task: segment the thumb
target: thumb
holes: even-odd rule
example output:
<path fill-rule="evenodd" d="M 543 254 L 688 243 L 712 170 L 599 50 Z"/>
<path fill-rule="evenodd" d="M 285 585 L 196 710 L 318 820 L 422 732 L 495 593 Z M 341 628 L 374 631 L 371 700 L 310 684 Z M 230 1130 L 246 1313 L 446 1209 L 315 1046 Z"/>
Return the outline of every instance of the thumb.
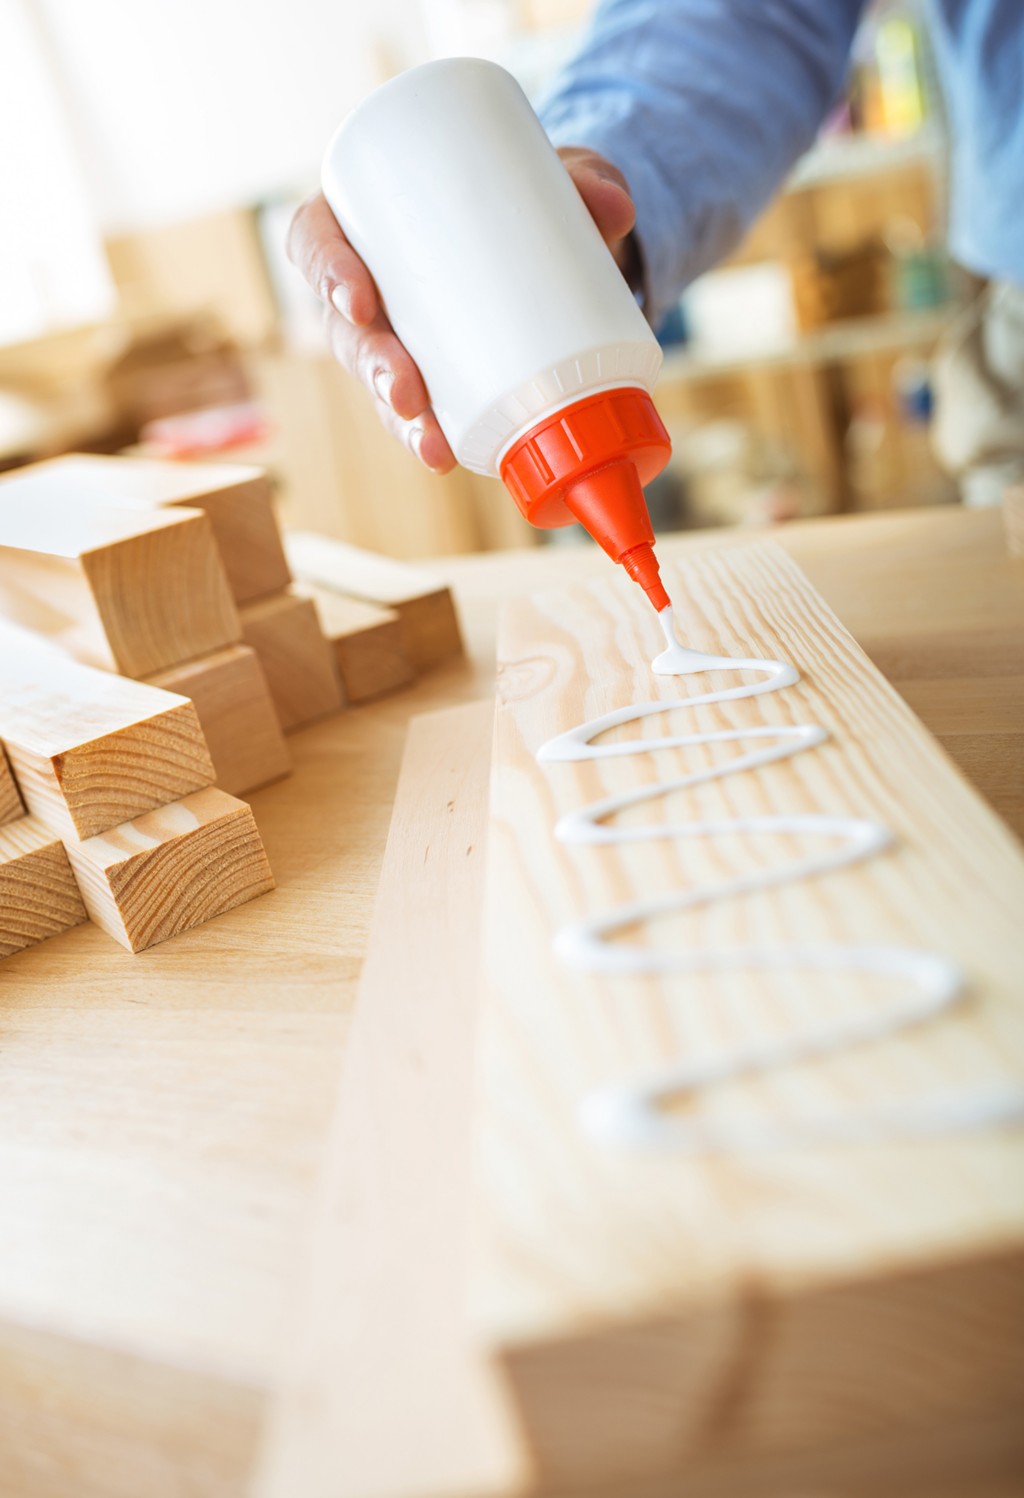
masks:
<path fill-rule="evenodd" d="M 592 150 L 579 147 L 560 148 L 559 154 L 603 238 L 613 251 L 631 232 L 635 223 L 635 209 L 625 177 L 614 165 Z"/>

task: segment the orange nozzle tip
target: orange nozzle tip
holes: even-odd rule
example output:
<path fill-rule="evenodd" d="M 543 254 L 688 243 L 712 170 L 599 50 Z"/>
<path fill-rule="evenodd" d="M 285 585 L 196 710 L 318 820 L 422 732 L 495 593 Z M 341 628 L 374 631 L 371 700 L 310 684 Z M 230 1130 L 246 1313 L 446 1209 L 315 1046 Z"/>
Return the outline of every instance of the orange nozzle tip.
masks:
<path fill-rule="evenodd" d="M 670 605 L 670 600 L 661 580 L 659 566 L 653 547 L 645 542 L 628 552 L 621 558 L 621 563 L 627 572 L 643 589 L 655 610 L 660 613 Z"/>

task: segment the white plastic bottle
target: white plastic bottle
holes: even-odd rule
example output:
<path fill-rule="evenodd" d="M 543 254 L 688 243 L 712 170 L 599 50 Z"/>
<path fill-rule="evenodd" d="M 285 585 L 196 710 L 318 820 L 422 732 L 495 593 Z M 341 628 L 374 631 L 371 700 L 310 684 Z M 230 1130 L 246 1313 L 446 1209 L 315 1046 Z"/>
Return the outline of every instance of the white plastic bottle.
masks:
<path fill-rule="evenodd" d="M 671 445 L 649 395 L 662 360 L 660 348 L 563 165 L 518 84 L 503 68 L 478 59 L 451 59 L 418 66 L 376 90 L 345 119 L 328 146 L 323 165 L 323 191 L 343 230 L 372 273 L 392 325 L 422 371 L 436 416 L 459 462 L 477 472 L 501 476 L 527 519 L 545 528 L 580 521 L 640 583 L 659 609 L 667 605 L 652 548 L 653 537 L 641 487 L 667 463 Z"/>

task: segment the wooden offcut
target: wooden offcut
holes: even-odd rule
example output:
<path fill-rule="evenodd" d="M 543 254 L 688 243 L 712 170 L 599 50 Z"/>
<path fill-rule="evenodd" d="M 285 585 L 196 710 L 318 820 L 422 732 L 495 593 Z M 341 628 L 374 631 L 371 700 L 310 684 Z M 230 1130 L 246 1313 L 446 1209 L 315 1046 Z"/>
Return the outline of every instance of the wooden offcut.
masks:
<path fill-rule="evenodd" d="M 199 660 L 176 667 L 150 678 L 151 684 L 192 700 L 210 753 L 218 787 L 233 795 L 242 795 L 289 773 L 291 760 L 264 671 L 255 652 L 247 645 L 234 645 Z"/>
<path fill-rule="evenodd" d="M 249 805 L 214 787 L 209 787 L 84 841 L 64 840 L 90 919 L 130 950 L 136 953 L 199 925 L 274 888 L 274 879 Z"/>
<path fill-rule="evenodd" d="M 141 677 L 238 641 L 241 627 L 208 518 L 198 510 L 156 510 L 56 502 L 28 506 L 12 480 L 0 480 L 0 615 L 44 632 L 85 663 L 128 676 Z"/>
<path fill-rule="evenodd" d="M 299 584 L 296 591 L 314 602 L 322 631 L 332 646 L 346 696 L 350 703 L 359 703 L 408 686 L 416 676 L 407 650 L 402 622 L 397 612 L 368 604 L 310 584 Z"/>
<path fill-rule="evenodd" d="M 23 816 L 0 827 L 0 959 L 85 922 L 88 917 L 63 845 L 51 830 L 32 817 Z"/>
<path fill-rule="evenodd" d="M 1017 1427 L 1024 1368 L 1019 1338 L 1024 1230 L 1024 1129 L 986 1127 L 916 1144 L 895 1138 L 844 1149 L 813 1142 L 763 1155 L 630 1155 L 591 1138 L 580 1128 L 579 1107 L 591 1090 L 759 1041 L 780 1043 L 835 1015 L 878 1013 L 903 991 L 863 976 L 741 970 L 676 978 L 591 975 L 560 964 L 551 942 L 562 924 L 668 891 L 701 888 L 820 851 L 820 839 L 739 835 L 567 848 L 553 838 L 556 817 L 597 799 L 708 767 L 736 746 L 674 748 L 584 763 L 538 764 L 535 751 L 551 736 L 614 709 L 737 685 L 735 672 L 666 679 L 649 670 L 662 633 L 642 594 L 629 581 L 608 576 L 508 606 L 501 635 L 484 943 L 485 992 L 480 1077 L 479 1226 L 472 1307 L 477 1338 L 497 1359 L 543 1486 L 616 1490 L 641 1477 L 677 1486 L 756 1477 L 778 1454 L 819 1453 L 833 1464 L 869 1440 L 918 1458 L 936 1432 L 965 1445 L 980 1426 L 1007 1434 Z M 1024 1011 L 1020 983 L 1021 850 L 778 547 L 737 545 L 665 567 L 682 640 L 702 652 L 792 661 L 802 680 L 784 692 L 654 717 L 619 732 L 644 739 L 759 725 L 821 724 L 829 740 L 796 758 L 707 782 L 643 809 L 643 822 L 845 812 L 878 820 L 893 832 L 893 847 L 845 870 L 713 904 L 629 931 L 629 941 L 687 947 L 888 944 L 933 950 L 957 961 L 968 974 L 970 1000 L 940 1019 L 883 1041 L 707 1090 L 688 1103 L 691 1117 L 779 1122 L 1013 1085 L 1024 1067 Z"/>
<path fill-rule="evenodd" d="M 64 503 L 82 506 L 108 505 L 153 508 L 184 506 L 207 513 L 235 601 L 243 603 L 285 588 L 291 579 L 273 509 L 273 494 L 270 479 L 262 469 L 246 465 L 215 464 L 88 454 L 71 454 L 23 468 L 9 478 L 0 494 L 25 505 Z"/>
<path fill-rule="evenodd" d="M 310 1272 L 304 1275 L 291 1367 L 265 1452 L 258 1498 L 382 1498 L 401 1493 L 490 1492 L 505 1453 L 499 1402 L 479 1372 L 467 1340 L 464 1312 L 475 1026 L 479 999 L 479 934 L 492 710 L 477 703 L 415 718 L 410 723 L 335 1115 L 324 1157 Z"/>
<path fill-rule="evenodd" d="M 425 570 L 333 539 L 306 532 L 292 532 L 284 538 L 288 559 L 297 577 L 351 597 L 395 611 L 401 617 L 407 652 L 414 667 L 421 669 L 462 653 L 463 647 L 454 601 L 447 586 Z"/>
<path fill-rule="evenodd" d="M 24 815 L 25 810 L 14 777 L 2 746 L 0 744 L 0 825 L 3 825 Z"/>
<path fill-rule="evenodd" d="M 85 839 L 212 783 L 214 769 L 194 705 L 183 697 L 146 684 L 87 667 L 44 648 L 34 650 L 29 637 L 0 625 L 0 735 L 27 810 L 55 832 Z"/>
<path fill-rule="evenodd" d="M 322 633 L 313 601 L 286 591 L 242 608 L 242 629 L 244 642 L 254 650 L 259 658 L 283 729 L 287 732 L 296 729 L 339 710 L 345 702 L 332 648 Z"/>

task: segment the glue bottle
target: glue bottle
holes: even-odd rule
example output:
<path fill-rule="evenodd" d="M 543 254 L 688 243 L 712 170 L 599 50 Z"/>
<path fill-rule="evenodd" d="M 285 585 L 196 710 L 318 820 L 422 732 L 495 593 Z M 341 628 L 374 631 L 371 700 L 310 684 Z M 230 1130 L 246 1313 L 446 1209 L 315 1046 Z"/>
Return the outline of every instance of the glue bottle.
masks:
<path fill-rule="evenodd" d="M 502 67 L 477 59 L 449 59 L 416 67 L 375 90 L 343 121 L 325 152 L 323 192 L 345 234 L 371 271 L 390 322 L 423 374 L 434 412 L 458 462 L 477 473 L 501 477 L 527 521 L 546 529 L 581 522 L 604 550 L 640 584 L 658 611 L 669 605 L 653 550 L 654 537 L 642 489 L 667 463 L 671 444 L 649 394 L 662 361 L 660 348 L 574 185 L 517 82 Z"/>

